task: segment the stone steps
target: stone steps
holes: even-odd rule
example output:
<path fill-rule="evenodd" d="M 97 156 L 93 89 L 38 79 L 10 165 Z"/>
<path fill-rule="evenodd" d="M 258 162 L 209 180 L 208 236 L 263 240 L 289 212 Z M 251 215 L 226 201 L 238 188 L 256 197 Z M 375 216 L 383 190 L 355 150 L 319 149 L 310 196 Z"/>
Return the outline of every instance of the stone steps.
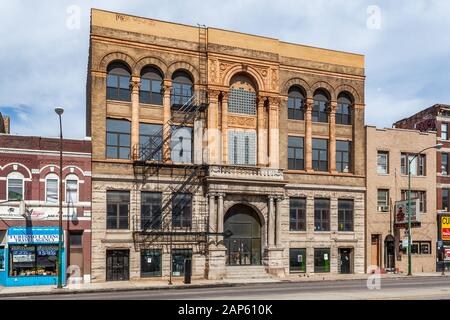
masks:
<path fill-rule="evenodd" d="M 264 266 L 228 266 L 226 267 L 226 271 L 225 278 L 228 279 L 272 279 L 272 276 L 267 273 Z"/>

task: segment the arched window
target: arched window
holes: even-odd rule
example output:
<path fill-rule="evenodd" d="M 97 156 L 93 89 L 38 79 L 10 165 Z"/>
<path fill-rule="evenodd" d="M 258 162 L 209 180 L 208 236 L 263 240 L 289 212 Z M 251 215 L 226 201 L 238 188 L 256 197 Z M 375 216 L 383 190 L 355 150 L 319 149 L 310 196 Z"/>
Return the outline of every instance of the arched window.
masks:
<path fill-rule="evenodd" d="M 228 105 L 228 111 L 233 113 L 237 113 L 251 115 L 256 115 L 256 90 L 254 85 L 252 81 L 245 75 L 240 74 L 235 76 L 231 79 L 230 86 Z"/>
<path fill-rule="evenodd" d="M 303 92 L 299 87 L 295 86 L 289 89 L 288 96 L 288 119 L 299 120 L 304 120 L 304 102 L 305 96 Z"/>
<path fill-rule="evenodd" d="M 163 105 L 162 94 L 162 87 L 163 77 L 159 70 L 153 67 L 147 67 L 142 70 L 141 74 L 140 97 L 140 102 L 143 103 L 158 105 Z"/>
<path fill-rule="evenodd" d="M 351 125 L 352 123 L 352 101 L 351 97 L 347 94 L 345 93 L 341 93 L 338 97 L 337 103 L 336 116 L 336 124 Z"/>
<path fill-rule="evenodd" d="M 19 201 L 24 200 L 24 178 L 22 174 L 18 172 L 11 172 L 7 177 L 8 199 L 8 201 Z"/>
<path fill-rule="evenodd" d="M 328 95 L 325 91 L 321 90 L 318 90 L 314 95 L 314 103 L 312 111 L 312 121 L 315 122 L 322 122 L 326 123 L 328 122 L 328 118 L 327 109 L 329 101 Z"/>
<path fill-rule="evenodd" d="M 59 190 L 59 178 L 56 174 L 52 173 L 51 173 L 46 176 L 45 183 L 45 190 L 46 190 L 45 194 L 45 198 L 47 203 L 56 203 L 58 202 Z"/>
<path fill-rule="evenodd" d="M 193 94 L 193 82 L 190 76 L 186 72 L 182 71 L 177 71 L 173 74 L 172 81 L 173 81 L 172 86 L 172 94 L 171 98 L 172 102 L 171 104 L 173 108 L 178 109 L 180 108 L 190 100 Z"/>
<path fill-rule="evenodd" d="M 123 63 L 119 62 L 113 62 L 108 66 L 107 85 L 107 99 L 114 100 L 127 101 L 131 101 L 130 87 L 131 73 L 129 69 Z"/>
<path fill-rule="evenodd" d="M 74 174 L 70 174 L 66 176 L 65 181 L 65 199 L 66 203 L 75 203 L 79 202 L 79 181 L 78 177 Z"/>

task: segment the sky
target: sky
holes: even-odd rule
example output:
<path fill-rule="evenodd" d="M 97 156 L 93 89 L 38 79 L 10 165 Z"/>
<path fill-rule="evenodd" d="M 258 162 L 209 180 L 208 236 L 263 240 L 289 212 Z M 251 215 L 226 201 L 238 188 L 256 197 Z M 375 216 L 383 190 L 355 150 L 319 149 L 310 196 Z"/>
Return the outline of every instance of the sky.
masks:
<path fill-rule="evenodd" d="M 364 54 L 366 65 L 366 124 L 382 127 L 391 127 L 392 123 L 436 103 L 450 103 L 450 0 L 398 0 L 394 1 L 358 0 L 279 0 L 275 1 L 237 0 L 220 1 L 174 0 L 170 1 L 106 0 L 83 1 L 49 0 L 0 0 L 0 112 L 11 117 L 11 133 L 24 135 L 59 136 L 58 120 L 53 108 L 61 106 L 65 109 L 63 120 L 64 136 L 68 138 L 85 138 L 85 95 L 89 38 L 90 8 L 96 8 L 162 20 L 193 25 L 202 24 L 213 27 L 271 37 L 284 41 L 325 48 Z"/>

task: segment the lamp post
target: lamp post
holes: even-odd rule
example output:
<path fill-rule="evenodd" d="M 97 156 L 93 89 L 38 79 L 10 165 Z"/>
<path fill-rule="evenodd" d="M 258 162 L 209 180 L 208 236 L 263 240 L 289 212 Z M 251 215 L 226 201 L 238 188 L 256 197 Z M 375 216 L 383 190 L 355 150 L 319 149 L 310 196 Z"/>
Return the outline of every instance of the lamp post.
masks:
<path fill-rule="evenodd" d="M 62 288 L 62 272 L 63 274 L 62 259 L 63 237 L 62 211 L 62 168 L 63 164 L 62 141 L 63 137 L 62 132 L 62 119 L 61 117 L 64 111 L 64 108 L 56 107 L 55 111 L 59 118 L 60 136 L 60 146 L 59 173 L 60 171 L 59 178 L 59 226 L 58 249 L 58 281 L 57 288 L 60 289 Z"/>
<path fill-rule="evenodd" d="M 411 200 L 411 164 L 418 155 L 429 149 L 433 149 L 433 148 L 438 150 L 442 148 L 443 144 L 436 144 L 436 145 L 429 147 L 426 148 L 415 154 L 412 158 L 408 160 L 408 193 L 407 197 L 408 203 L 408 211 L 407 209 L 408 215 L 408 276 L 412 276 L 411 253 Z M 417 212 L 417 207 L 416 210 Z"/>

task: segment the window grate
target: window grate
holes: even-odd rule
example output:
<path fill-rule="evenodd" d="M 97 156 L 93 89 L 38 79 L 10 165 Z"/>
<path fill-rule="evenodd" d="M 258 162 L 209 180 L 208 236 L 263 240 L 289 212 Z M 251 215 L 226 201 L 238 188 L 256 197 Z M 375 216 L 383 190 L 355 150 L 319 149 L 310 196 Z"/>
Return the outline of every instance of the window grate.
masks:
<path fill-rule="evenodd" d="M 239 165 L 256 165 L 256 132 L 234 131 L 228 131 L 228 138 L 229 160 L 230 164 Z"/>
<path fill-rule="evenodd" d="M 231 88 L 230 92 L 228 104 L 228 111 L 234 113 L 246 114 L 251 115 L 256 115 L 256 94 L 253 92 L 242 89 L 244 88 L 235 89 Z"/>

